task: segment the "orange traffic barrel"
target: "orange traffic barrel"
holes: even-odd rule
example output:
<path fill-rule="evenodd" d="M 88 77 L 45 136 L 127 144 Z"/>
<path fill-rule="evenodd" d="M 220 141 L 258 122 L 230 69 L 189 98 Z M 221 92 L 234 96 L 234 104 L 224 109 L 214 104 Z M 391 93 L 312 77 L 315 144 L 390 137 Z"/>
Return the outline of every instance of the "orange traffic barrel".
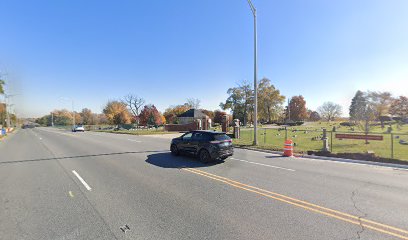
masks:
<path fill-rule="evenodd" d="M 291 140 L 286 140 L 284 146 L 284 151 L 283 156 L 288 157 L 294 156 L 293 155 L 293 141 Z"/>

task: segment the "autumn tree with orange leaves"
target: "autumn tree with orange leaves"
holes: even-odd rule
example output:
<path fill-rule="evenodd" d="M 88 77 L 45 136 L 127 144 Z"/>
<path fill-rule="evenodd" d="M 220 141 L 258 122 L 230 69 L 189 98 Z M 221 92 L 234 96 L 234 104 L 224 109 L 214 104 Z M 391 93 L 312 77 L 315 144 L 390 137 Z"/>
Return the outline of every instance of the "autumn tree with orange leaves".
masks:
<path fill-rule="evenodd" d="M 126 104 L 123 103 L 119 101 L 109 101 L 103 110 L 103 112 L 106 116 L 110 124 L 118 125 L 123 124 L 127 124 L 131 123 L 131 115 L 128 110 Z"/>

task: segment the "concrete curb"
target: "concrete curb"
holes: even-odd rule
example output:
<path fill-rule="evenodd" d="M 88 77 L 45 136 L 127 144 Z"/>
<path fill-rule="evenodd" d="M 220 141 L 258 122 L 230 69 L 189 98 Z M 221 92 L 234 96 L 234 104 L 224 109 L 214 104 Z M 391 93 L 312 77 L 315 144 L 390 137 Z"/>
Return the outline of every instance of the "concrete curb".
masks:
<path fill-rule="evenodd" d="M 308 155 L 299 155 L 295 157 L 302 158 L 312 159 L 319 160 L 325 160 L 339 162 L 352 163 L 364 165 L 379 166 L 392 168 L 396 168 L 408 170 L 408 165 L 399 164 L 387 163 L 369 161 L 350 159 L 341 158 L 329 157 L 322 156 Z M 236 148 L 244 149 L 261 152 L 265 152 L 274 154 L 283 155 L 283 152 L 279 151 L 274 151 L 265 149 L 261 149 L 249 147 L 238 147 Z"/>

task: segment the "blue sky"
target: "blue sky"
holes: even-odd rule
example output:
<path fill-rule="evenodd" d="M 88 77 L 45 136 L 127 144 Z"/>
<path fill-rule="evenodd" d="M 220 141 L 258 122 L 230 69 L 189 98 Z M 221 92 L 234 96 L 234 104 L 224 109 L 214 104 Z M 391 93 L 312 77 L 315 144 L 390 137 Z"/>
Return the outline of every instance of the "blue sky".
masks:
<path fill-rule="evenodd" d="M 137 94 L 156 106 L 162 111 L 169 106 L 184 103 L 187 97 L 201 98 L 202 108 L 217 109 L 220 102 L 226 100 L 226 90 L 242 80 L 253 81 L 253 19 L 246 0 L 207 0 L 95 1 L 39 1 L 0 0 L 1 17 L 0 58 L 0 71 L 7 72 L 6 78 L 10 92 L 20 93 L 15 98 L 17 112 L 24 116 L 39 116 L 58 108 L 70 108 L 70 102 L 60 100 L 60 97 L 74 98 L 76 111 L 86 107 L 100 113 L 107 100 L 118 99 L 129 93 Z M 252 0 L 258 11 L 259 53 L 259 78 L 266 77 L 286 96 L 303 94 L 309 108 L 315 109 L 325 101 L 331 101 L 341 104 L 346 112 L 350 101 L 356 90 L 391 91 L 394 95 L 408 94 L 408 0 L 307 0 Z"/>

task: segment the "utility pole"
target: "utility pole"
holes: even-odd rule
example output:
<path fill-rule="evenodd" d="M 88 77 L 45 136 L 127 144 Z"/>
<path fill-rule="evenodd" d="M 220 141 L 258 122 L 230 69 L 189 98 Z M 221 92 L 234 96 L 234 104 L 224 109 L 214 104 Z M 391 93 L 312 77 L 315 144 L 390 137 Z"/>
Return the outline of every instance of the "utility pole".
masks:
<path fill-rule="evenodd" d="M 52 111 L 51 114 L 51 126 L 54 127 L 54 116 Z"/>
<path fill-rule="evenodd" d="M 256 145 L 258 144 L 257 137 L 257 120 L 258 122 L 257 115 L 258 110 L 257 107 L 257 94 L 258 96 L 257 89 L 257 33 L 256 14 L 256 9 L 253 5 L 251 1 L 252 0 L 247 0 L 253 14 L 254 20 L 254 99 L 254 140 L 253 144 Z"/>
<path fill-rule="evenodd" d="M 7 94 L 5 94 L 5 102 L 6 110 L 5 108 L 6 112 L 6 122 L 7 128 L 10 128 L 10 120 L 9 109 L 8 98 L 9 98 Z"/>
<path fill-rule="evenodd" d="M 10 97 L 12 97 L 18 94 L 4 94 L 5 96 L 6 113 L 6 123 L 8 128 L 10 128 L 11 124 L 9 109 L 11 108 L 9 107 L 15 104 L 10 104 L 9 101 Z"/>
<path fill-rule="evenodd" d="M 75 129 L 75 114 L 74 107 L 74 103 L 73 99 L 71 99 L 72 103 L 72 107 L 73 117 L 73 129 Z"/>

